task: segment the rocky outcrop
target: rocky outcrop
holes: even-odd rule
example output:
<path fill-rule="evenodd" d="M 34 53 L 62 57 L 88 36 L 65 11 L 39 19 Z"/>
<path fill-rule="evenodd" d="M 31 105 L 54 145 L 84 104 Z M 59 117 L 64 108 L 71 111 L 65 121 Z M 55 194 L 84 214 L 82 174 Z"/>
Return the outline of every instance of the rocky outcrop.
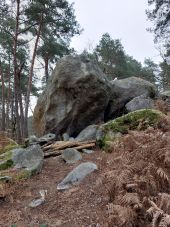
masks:
<path fill-rule="evenodd" d="M 61 135 L 66 132 L 71 136 L 76 136 L 82 130 L 89 125 L 97 123 L 104 120 L 104 114 L 110 98 L 111 87 L 105 76 L 99 68 L 94 64 L 90 61 L 84 57 L 78 56 L 67 56 L 57 65 L 53 72 L 49 82 L 45 90 L 38 100 L 37 104 L 34 111 L 34 119 L 33 119 L 35 131 L 36 131 L 37 135 L 42 135 L 51 132 L 57 135 Z"/>
<path fill-rule="evenodd" d="M 106 111 L 105 118 L 106 120 L 115 118 L 115 117 L 119 116 L 126 111 L 125 105 L 134 98 L 138 96 L 144 95 L 147 99 L 149 97 L 153 99 L 157 96 L 158 92 L 157 93 L 157 88 L 151 83 L 147 81 L 140 78 L 134 77 L 129 77 L 129 78 L 118 80 L 111 81 L 112 87 L 112 92 L 109 104 Z"/>
<path fill-rule="evenodd" d="M 74 138 L 85 128 L 90 125 L 101 123 L 117 117 L 126 111 L 125 105 L 137 96 L 145 95 L 146 98 L 154 98 L 157 94 L 157 90 L 154 85 L 149 82 L 139 78 L 133 77 L 121 80 L 108 81 L 106 76 L 101 71 L 98 66 L 85 57 L 81 56 L 67 56 L 59 62 L 54 70 L 47 86 L 43 93 L 39 98 L 35 108 L 33 121 L 35 130 L 38 136 L 41 136 L 47 133 L 54 133 L 58 138 L 62 138 L 63 134 Z M 81 139 L 82 135 L 80 134 L 77 140 Z M 68 140 L 68 138 L 64 138 L 64 140 Z"/>

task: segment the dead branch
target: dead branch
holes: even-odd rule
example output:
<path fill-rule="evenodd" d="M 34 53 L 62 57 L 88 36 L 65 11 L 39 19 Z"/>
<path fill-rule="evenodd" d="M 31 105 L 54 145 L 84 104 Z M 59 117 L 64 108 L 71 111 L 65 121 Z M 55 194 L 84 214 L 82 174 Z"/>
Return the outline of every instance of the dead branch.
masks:
<path fill-rule="evenodd" d="M 51 145 L 50 145 L 43 147 L 43 150 L 44 152 L 52 149 L 53 150 L 62 150 L 67 148 L 76 147 L 81 147 L 78 149 L 82 149 L 81 146 L 87 145 L 84 147 L 83 148 L 93 147 L 90 145 L 89 147 L 89 144 L 93 144 L 93 146 L 95 146 L 95 142 L 97 141 L 93 140 L 90 140 L 92 141 L 79 142 L 81 141 L 59 141 Z"/>
<path fill-rule="evenodd" d="M 51 151 L 47 153 L 46 151 L 44 154 L 44 158 L 47 158 L 53 156 L 57 156 L 61 155 L 64 150 L 64 149 L 61 150 L 59 149 L 54 148 L 49 150 Z M 91 148 L 95 146 L 95 145 L 94 141 L 93 143 L 84 144 L 80 146 L 74 146 L 74 149 L 79 150 L 81 150 L 85 148 Z M 67 148 L 69 148 L 68 145 Z M 61 146 L 60 147 L 61 149 Z"/>

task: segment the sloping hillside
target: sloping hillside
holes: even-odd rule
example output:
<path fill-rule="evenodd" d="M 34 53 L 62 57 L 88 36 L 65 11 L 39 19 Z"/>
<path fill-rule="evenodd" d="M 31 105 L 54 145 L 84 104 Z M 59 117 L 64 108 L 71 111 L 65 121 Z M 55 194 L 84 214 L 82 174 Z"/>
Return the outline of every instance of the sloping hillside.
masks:
<path fill-rule="evenodd" d="M 114 145 L 111 153 L 105 153 L 96 147 L 94 154 L 83 154 L 83 161 L 91 161 L 97 164 L 98 170 L 94 172 L 87 177 L 79 184 L 74 185 L 69 190 L 61 191 L 57 191 L 57 184 L 76 166 L 82 161 L 75 164 L 66 164 L 60 156 L 45 159 L 43 170 L 40 174 L 26 180 L 1 185 L 0 210 L 0 226 L 4 227 L 15 226 L 23 227 L 30 226 L 51 226 L 49 227 L 64 226 L 72 227 L 81 226 L 101 226 L 108 227 L 112 226 L 131 227 L 144 227 L 170 226 L 170 189 L 169 185 L 170 181 L 170 123 L 168 115 L 167 118 L 161 121 L 158 129 L 149 128 L 145 131 L 131 131 L 123 137 L 122 141 Z M 39 196 L 39 190 L 47 190 L 44 204 L 32 209 L 28 206 L 31 201 Z"/>

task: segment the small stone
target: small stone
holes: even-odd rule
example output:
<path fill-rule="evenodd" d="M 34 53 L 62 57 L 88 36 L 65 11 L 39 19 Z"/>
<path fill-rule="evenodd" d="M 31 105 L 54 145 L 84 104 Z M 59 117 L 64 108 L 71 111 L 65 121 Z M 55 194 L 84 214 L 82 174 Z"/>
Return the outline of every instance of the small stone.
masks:
<path fill-rule="evenodd" d="M 56 137 L 56 135 L 52 133 L 49 133 L 45 135 L 39 138 L 38 137 L 38 142 L 41 143 L 48 142 L 54 140 Z"/>
<path fill-rule="evenodd" d="M 74 141 L 75 140 L 72 136 L 71 138 L 70 136 L 69 141 Z"/>
<path fill-rule="evenodd" d="M 69 141 L 69 137 L 68 133 L 65 133 L 62 135 L 63 141 Z"/>
<path fill-rule="evenodd" d="M 84 149 L 82 149 L 82 152 L 87 154 L 91 154 L 94 153 L 94 150 Z"/>
<path fill-rule="evenodd" d="M 5 182 L 10 182 L 12 179 L 12 177 L 8 176 L 0 176 L 0 181 Z"/>
<path fill-rule="evenodd" d="M 29 204 L 29 207 L 34 208 L 38 207 L 39 206 L 45 202 L 46 201 L 42 198 L 34 200 Z"/>
<path fill-rule="evenodd" d="M 76 149 L 72 148 L 67 148 L 69 149 L 65 149 L 62 155 L 62 157 L 66 162 L 67 163 L 75 163 L 83 158 L 82 157 L 81 155 Z"/>
<path fill-rule="evenodd" d="M 34 208 L 39 206 L 45 202 L 45 197 L 47 193 L 47 190 L 41 190 L 39 191 L 41 198 L 33 200 L 29 205 L 29 207 Z"/>

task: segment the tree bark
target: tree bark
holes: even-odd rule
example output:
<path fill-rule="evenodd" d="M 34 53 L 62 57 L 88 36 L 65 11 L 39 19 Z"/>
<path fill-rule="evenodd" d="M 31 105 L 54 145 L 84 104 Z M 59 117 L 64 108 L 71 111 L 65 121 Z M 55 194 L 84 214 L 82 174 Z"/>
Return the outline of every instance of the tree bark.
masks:
<path fill-rule="evenodd" d="M 15 106 L 15 110 L 16 126 L 16 138 L 18 143 L 22 142 L 21 141 L 21 137 L 20 122 L 19 116 L 18 103 L 18 88 L 19 90 L 18 83 L 18 75 L 17 56 L 16 57 L 17 51 L 17 43 L 18 39 L 19 23 L 20 7 L 20 0 L 17 0 L 17 4 L 16 19 L 15 33 L 14 42 L 13 60 L 14 68 L 14 94 Z"/>
<path fill-rule="evenodd" d="M 6 75 L 7 73 L 8 83 L 8 92 L 7 97 L 6 112 L 6 125 L 7 131 L 10 127 L 10 115 L 9 117 L 10 113 L 9 114 L 10 110 L 9 112 L 10 108 L 10 103 L 12 102 L 11 97 L 11 83 L 10 68 L 10 63 L 9 61 L 9 66 L 7 70 L 7 71 Z"/>
<path fill-rule="evenodd" d="M 2 124 L 1 128 L 2 126 L 1 130 L 4 131 L 5 131 L 5 127 L 6 129 L 5 124 L 5 91 L 4 76 L 2 70 L 1 64 L 0 66 L 0 73 L 2 85 Z"/>
<path fill-rule="evenodd" d="M 27 137 L 28 135 L 28 112 L 30 100 L 30 97 L 32 86 L 33 73 L 35 60 L 36 55 L 37 51 L 38 44 L 40 36 L 42 25 L 42 18 L 41 18 L 37 33 L 37 35 L 34 47 L 32 59 L 30 69 L 28 84 L 26 99 L 25 106 L 25 114 L 24 131 L 24 137 Z"/>

